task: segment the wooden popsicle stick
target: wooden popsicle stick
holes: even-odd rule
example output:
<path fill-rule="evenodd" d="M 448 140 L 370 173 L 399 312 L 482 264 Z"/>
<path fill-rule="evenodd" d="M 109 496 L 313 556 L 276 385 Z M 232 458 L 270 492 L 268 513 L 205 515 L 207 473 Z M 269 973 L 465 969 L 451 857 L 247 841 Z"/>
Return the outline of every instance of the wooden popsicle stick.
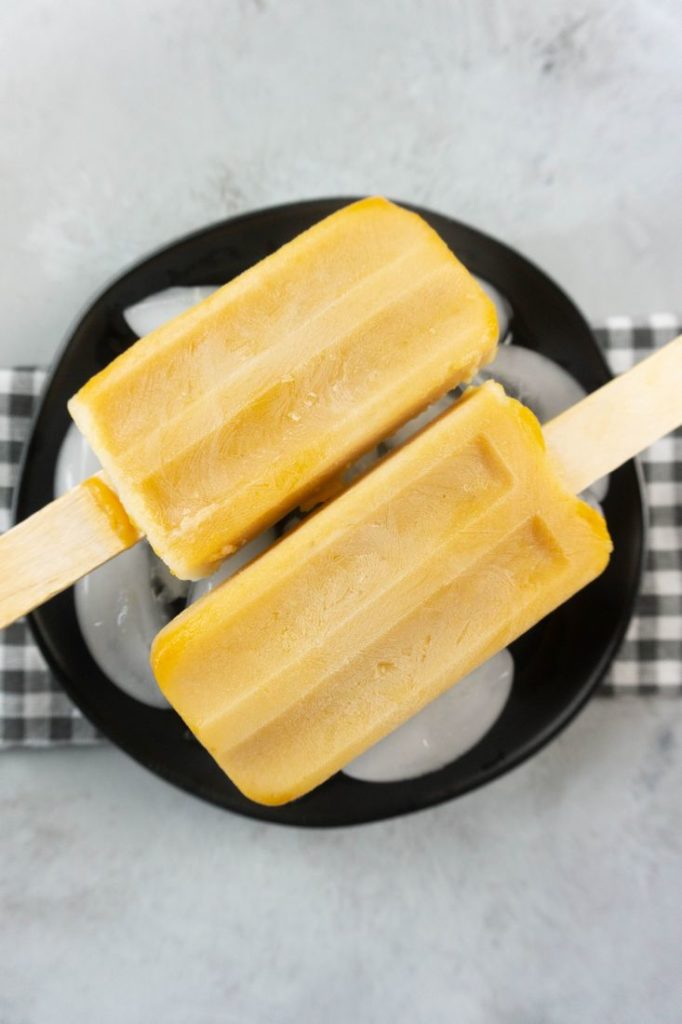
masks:
<path fill-rule="evenodd" d="M 542 428 L 551 458 L 558 473 L 566 485 L 575 493 L 580 492 L 627 461 L 682 424 L 682 334 L 630 370 L 616 378 L 552 420 Z"/>
<path fill-rule="evenodd" d="M 69 586 L 86 574 L 137 542 L 142 535 L 128 517 L 117 495 L 97 473 L 16 526 L 0 537 L 0 629 Z"/>

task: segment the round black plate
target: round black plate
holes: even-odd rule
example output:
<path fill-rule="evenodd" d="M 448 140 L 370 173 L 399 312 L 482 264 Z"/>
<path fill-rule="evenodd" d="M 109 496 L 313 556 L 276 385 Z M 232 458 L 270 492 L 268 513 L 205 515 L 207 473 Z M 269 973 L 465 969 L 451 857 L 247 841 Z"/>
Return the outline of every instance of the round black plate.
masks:
<path fill-rule="evenodd" d="M 262 808 L 243 797 L 190 735 L 175 712 L 150 709 L 127 696 L 105 677 L 91 658 L 78 629 L 71 591 L 63 593 L 33 613 L 29 620 L 40 648 L 69 695 L 101 732 L 146 767 L 181 788 L 231 810 L 268 821 L 307 826 L 343 825 L 380 819 L 420 809 L 460 795 L 500 775 L 530 756 L 565 726 L 591 694 L 613 657 L 631 614 L 641 572 L 644 526 L 641 490 L 635 464 L 628 464 L 613 475 L 605 509 L 616 550 L 605 574 L 513 645 L 516 671 L 512 695 L 499 721 L 475 748 L 442 770 L 403 783 L 369 784 L 338 775 L 306 797 L 281 808 Z M 235 218 L 204 229 L 169 246 L 122 275 L 93 302 L 73 329 L 49 379 L 25 453 L 16 500 L 16 517 L 21 520 L 51 500 L 56 457 L 69 422 L 65 402 L 83 383 L 135 340 L 121 313 L 126 307 L 170 286 L 223 283 L 350 200 L 326 199 L 285 205 Z M 513 250 L 471 228 L 445 217 L 416 207 L 472 271 L 491 282 L 512 304 L 514 341 L 545 353 L 569 370 L 590 391 L 609 379 L 608 369 L 588 327 L 573 303 L 546 275 Z"/>

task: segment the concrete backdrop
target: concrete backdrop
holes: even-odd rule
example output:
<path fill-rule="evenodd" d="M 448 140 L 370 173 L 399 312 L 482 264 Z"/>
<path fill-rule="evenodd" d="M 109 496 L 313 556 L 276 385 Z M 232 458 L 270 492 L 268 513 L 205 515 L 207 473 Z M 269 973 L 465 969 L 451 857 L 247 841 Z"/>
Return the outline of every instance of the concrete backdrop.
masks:
<path fill-rule="evenodd" d="M 120 268 L 175 236 L 232 213 L 300 197 L 377 191 L 432 206 L 495 234 L 539 262 L 571 292 L 588 316 L 681 309 L 682 8 L 677 0 L 374 2 L 117 0 L 5 0 L 0 9 L 0 294 L 3 308 L 0 364 L 48 362 L 79 307 Z M 171 789 L 109 747 L 0 755 L 0 1018 L 2 1024 L 145 1022 L 435 1022 L 526 1024 L 678 1024 L 682 1003 L 678 956 L 682 942 L 682 700 L 596 700 L 553 747 L 504 780 L 457 803 L 403 820 L 344 832 L 321 833 L 276 829 L 229 816 Z"/>

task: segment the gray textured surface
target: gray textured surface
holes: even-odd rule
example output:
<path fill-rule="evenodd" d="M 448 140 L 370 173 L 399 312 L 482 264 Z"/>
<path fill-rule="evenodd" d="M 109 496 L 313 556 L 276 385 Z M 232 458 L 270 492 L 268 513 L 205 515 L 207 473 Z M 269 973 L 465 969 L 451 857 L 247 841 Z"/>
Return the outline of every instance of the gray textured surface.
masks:
<path fill-rule="evenodd" d="M 4 243 L 0 257 L 3 363 L 48 360 L 75 311 L 119 267 L 177 234 L 233 212 L 301 196 L 377 191 L 429 204 L 497 234 L 544 264 L 592 315 L 679 308 L 682 12 L 677 0 L 521 2 L 226 2 L 6 0 L 0 11 L 0 198 Z M 260 1022 L 366 1021 L 549 1024 L 678 1024 L 682 1002 L 678 965 L 682 934 L 682 701 L 596 702 L 552 748 L 502 782 L 453 805 L 393 823 L 328 834 L 274 829 L 230 817 L 171 790 L 112 750 L 6 754 L 0 762 L 0 1024 L 163 1021 Z"/>
<path fill-rule="evenodd" d="M 532 6 L 523 0 L 388 2 L 290 0 L 286 3 L 165 0 L 120 0 L 115 4 L 94 4 L 87 0 L 5 0 L 0 17 L 0 100 L 2 139 L 0 190 L 4 244 L 0 260 L 0 285 L 4 311 L 3 357 L 47 360 L 78 308 L 119 268 L 174 236 L 234 212 L 298 197 L 378 191 L 433 206 L 499 235 L 548 267 L 590 314 L 646 312 L 679 304 L 682 79 L 679 73 L 682 31 L 679 0 L 549 0 Z"/>
<path fill-rule="evenodd" d="M 318 833 L 276 828 L 232 817 L 176 792 L 111 750 L 4 755 L 0 764 L 1 847 L 0 1018 L 4 1024 L 109 1023 L 218 1024 L 345 1024 L 349 1021 L 450 1024 L 679 1024 L 682 999 L 679 965 L 682 919 L 681 701 L 625 698 L 596 702 L 551 748 L 495 785 L 458 802 L 402 820 L 351 830 Z"/>

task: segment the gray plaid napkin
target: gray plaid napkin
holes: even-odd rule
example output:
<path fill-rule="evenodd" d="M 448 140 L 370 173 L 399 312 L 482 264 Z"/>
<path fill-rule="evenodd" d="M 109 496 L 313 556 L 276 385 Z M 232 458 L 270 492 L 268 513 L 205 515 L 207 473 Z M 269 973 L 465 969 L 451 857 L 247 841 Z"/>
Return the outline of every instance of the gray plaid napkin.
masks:
<path fill-rule="evenodd" d="M 606 693 L 682 694 L 682 428 L 645 451 L 640 460 L 644 471 L 649 518 L 648 546 L 644 578 L 634 615 L 621 648 L 602 686 Z M 669 314 L 653 314 L 642 324 L 623 316 L 609 317 L 604 328 L 595 331 L 615 373 L 624 372 L 652 351 L 669 341 L 682 331 L 679 318 Z"/>
<path fill-rule="evenodd" d="M 27 623 L 21 620 L 0 632 L 0 747 L 13 745 L 40 746 L 61 743 L 76 744 L 93 742 L 99 738 L 96 730 L 73 704 L 49 672 L 31 636 Z M 45 370 L 37 368 L 0 369 L 0 533 L 9 527 L 12 493 L 22 449 L 46 375 Z"/>
<path fill-rule="evenodd" d="M 682 429 L 653 446 L 642 459 L 647 487 L 650 521 L 649 545 L 646 570 L 636 611 L 620 651 L 601 688 L 601 694 L 682 694 Z M 0 747 L 90 743 L 100 739 L 96 731 L 67 698 L 46 667 L 23 620 L 0 632 Z M 0 369 L 0 531 L 9 527 L 11 496 L 23 443 L 46 374 L 42 369 Z M 622 372 L 681 331 L 679 319 L 671 315 L 657 314 L 640 323 L 625 317 L 612 317 L 596 333 L 615 372 Z"/>

